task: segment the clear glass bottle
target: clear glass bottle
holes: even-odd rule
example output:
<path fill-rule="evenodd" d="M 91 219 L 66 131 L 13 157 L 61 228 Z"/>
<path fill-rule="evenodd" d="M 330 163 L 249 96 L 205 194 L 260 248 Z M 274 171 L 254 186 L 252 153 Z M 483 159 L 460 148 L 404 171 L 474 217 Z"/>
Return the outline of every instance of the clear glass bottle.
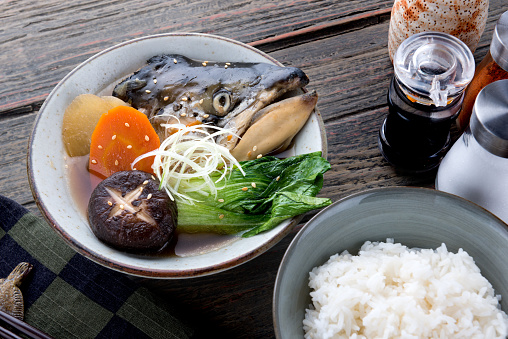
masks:
<path fill-rule="evenodd" d="M 508 80 L 500 80 L 486 86 L 479 94 L 476 99 L 468 128 L 456 142 L 444 158 L 438 169 L 435 185 L 436 189 L 454 194 L 467 199 L 487 209 L 504 221 L 508 223 Z"/>
<path fill-rule="evenodd" d="M 435 32 L 424 32 L 412 36 L 404 41 L 398 48 L 394 58 L 394 75 L 388 93 L 389 112 L 380 129 L 378 141 L 380 150 L 385 159 L 400 170 L 417 173 L 429 171 L 437 167 L 450 146 L 450 124 L 456 119 L 461 107 L 464 89 L 474 76 L 474 58 L 469 48 L 461 41 L 450 34 Z"/>
<path fill-rule="evenodd" d="M 396 51 L 399 45 L 406 39 L 412 35 L 423 32 L 441 32 L 451 34 L 463 41 L 470 49 L 474 53 L 478 43 L 485 28 L 488 17 L 489 0 L 462 0 L 458 1 L 440 0 L 394 0 L 391 12 L 388 36 L 388 47 L 390 59 L 393 60 Z"/>
<path fill-rule="evenodd" d="M 457 119 L 457 125 L 460 131 L 464 131 L 468 124 L 477 95 L 485 86 L 495 81 L 503 79 L 508 79 L 508 10 L 500 16 L 494 30 L 489 51 L 477 68 L 473 79 L 466 89 L 462 109 Z"/>

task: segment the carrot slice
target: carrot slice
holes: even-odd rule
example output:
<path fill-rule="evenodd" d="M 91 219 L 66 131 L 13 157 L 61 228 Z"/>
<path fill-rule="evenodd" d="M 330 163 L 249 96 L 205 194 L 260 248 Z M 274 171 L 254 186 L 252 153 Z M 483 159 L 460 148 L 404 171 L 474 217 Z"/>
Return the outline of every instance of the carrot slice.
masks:
<path fill-rule="evenodd" d="M 145 115 L 132 107 L 118 106 L 103 114 L 100 118 L 92 134 L 91 140 L 89 164 L 89 171 L 97 175 L 102 178 L 106 178 L 116 172 L 126 170 L 132 170 L 131 165 L 135 158 L 143 154 L 156 149 L 160 146 L 160 141 L 158 136 L 148 119 Z M 153 173 L 151 166 L 155 157 L 149 157 L 137 162 L 134 167 L 138 170 Z"/>

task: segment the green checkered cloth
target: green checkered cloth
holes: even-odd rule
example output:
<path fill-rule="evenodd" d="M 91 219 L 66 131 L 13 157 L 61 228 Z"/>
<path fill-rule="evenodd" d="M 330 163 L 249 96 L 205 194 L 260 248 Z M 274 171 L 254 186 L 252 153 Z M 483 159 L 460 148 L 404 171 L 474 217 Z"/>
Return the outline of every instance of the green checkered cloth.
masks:
<path fill-rule="evenodd" d="M 77 253 L 65 244 L 49 226 L 46 222 L 36 217 L 14 201 L 0 196 L 0 278 L 7 277 L 17 264 L 24 261 L 32 264 L 33 268 L 28 277 L 23 280 L 21 287 L 25 304 L 25 322 L 58 339 L 82 338 L 192 338 L 196 333 L 193 327 L 176 316 L 178 310 L 172 308 L 171 305 L 146 288 L 141 286 L 123 274 L 98 265 Z"/>

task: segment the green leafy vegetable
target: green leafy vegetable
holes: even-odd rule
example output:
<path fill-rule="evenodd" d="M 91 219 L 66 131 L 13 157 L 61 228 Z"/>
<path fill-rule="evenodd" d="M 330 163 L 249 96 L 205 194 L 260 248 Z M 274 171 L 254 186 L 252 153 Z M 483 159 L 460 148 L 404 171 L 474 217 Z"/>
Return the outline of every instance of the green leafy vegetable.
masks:
<path fill-rule="evenodd" d="M 212 232 L 224 234 L 230 234 L 248 230 L 242 237 L 249 237 L 274 228 L 282 221 L 309 211 L 327 206 L 332 203 L 330 199 L 316 197 L 323 185 L 323 174 L 330 169 L 330 164 L 322 157 L 320 152 L 316 152 L 283 159 L 267 156 L 255 160 L 245 161 L 240 163 L 245 176 L 237 169 L 232 171 L 224 187 L 218 187 L 217 196 L 207 191 L 188 192 L 188 196 L 200 202 L 193 204 L 178 202 L 178 230 L 186 232 Z M 197 178 L 191 181 L 198 187 L 202 184 L 201 179 Z M 219 178 L 221 173 L 215 174 Z"/>

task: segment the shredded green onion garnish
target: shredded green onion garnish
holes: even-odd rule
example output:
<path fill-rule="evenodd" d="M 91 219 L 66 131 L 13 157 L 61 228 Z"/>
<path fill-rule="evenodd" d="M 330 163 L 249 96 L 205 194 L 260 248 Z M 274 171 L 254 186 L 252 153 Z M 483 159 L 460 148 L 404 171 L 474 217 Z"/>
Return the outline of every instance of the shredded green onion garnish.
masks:
<path fill-rule="evenodd" d="M 211 125 L 202 124 L 193 126 L 186 126 L 182 124 L 160 124 L 167 130 L 177 130 L 164 140 L 158 149 L 142 155 L 135 159 L 131 166 L 135 168 L 134 164 L 146 157 L 155 156 L 154 162 L 152 166 L 155 174 L 160 181 L 160 186 L 165 189 L 172 200 L 177 199 L 184 203 L 193 204 L 194 199 L 185 194 L 189 192 L 198 191 L 202 193 L 209 192 L 217 197 L 217 188 L 216 184 L 221 183 L 223 188 L 226 184 L 227 174 L 231 172 L 235 166 L 245 175 L 243 170 L 238 162 L 231 154 L 227 148 L 216 143 L 215 139 L 221 135 L 235 135 L 230 130 Z M 203 178 L 203 183 L 199 185 L 190 182 L 194 178 Z M 220 177 L 214 182 L 210 176 L 215 173 L 221 173 Z"/>

